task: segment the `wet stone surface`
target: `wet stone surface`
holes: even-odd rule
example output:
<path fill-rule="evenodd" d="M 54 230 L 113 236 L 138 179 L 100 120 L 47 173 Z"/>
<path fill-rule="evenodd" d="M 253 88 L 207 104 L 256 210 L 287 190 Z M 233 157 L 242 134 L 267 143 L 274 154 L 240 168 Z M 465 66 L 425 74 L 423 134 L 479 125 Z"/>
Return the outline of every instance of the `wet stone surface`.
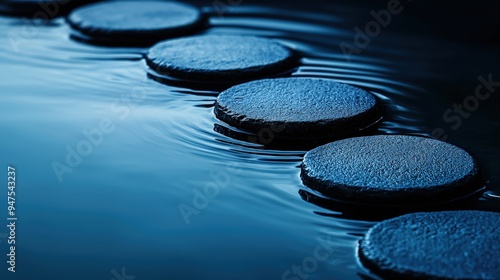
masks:
<path fill-rule="evenodd" d="M 439 212 L 413 213 L 381 222 L 372 227 L 360 243 L 359 250 L 360 259 L 364 265 L 377 274 L 392 279 L 500 279 L 500 231 L 500 213 L 477 211 L 447 211 Z"/>
<path fill-rule="evenodd" d="M 377 205 L 423 205 L 463 197 L 476 191 L 482 187 L 479 177 L 479 172 L 475 160 L 465 151 L 453 145 L 444 142 L 422 137 L 398 135 L 380 135 L 346 139 L 330 143 L 316 148 L 308 152 L 304 157 L 301 175 L 303 182 L 308 186 L 330 197 L 355 203 L 365 203 Z"/>
<path fill-rule="evenodd" d="M 186 4 L 174 2 L 148 1 L 131 1 L 129 2 L 106 2 L 93 4 L 77 9 L 70 14 L 67 19 L 68 23 L 76 30 L 73 36 L 73 38 L 91 43 L 102 44 L 146 45 L 150 45 L 167 38 L 192 34 L 195 31 L 200 30 L 205 21 L 204 17 L 200 11 L 196 7 Z"/>
<path fill-rule="evenodd" d="M 214 110 L 216 117 L 229 125 L 257 133 L 261 130 L 272 128 L 277 137 L 296 139 L 307 138 L 313 139 L 337 136 L 357 132 L 373 124 L 381 118 L 376 97 L 364 90 L 345 84 L 326 79 L 300 78 L 281 78 L 279 79 L 267 79 L 254 81 L 232 87 L 220 94 L 217 99 Z"/>
<path fill-rule="evenodd" d="M 159 74 L 187 80 L 217 81 L 236 84 L 238 82 L 271 75 L 276 75 L 288 70 L 292 67 L 295 61 L 293 52 L 289 49 L 276 41 L 270 39 L 250 36 L 224 35 L 203 35 L 164 41 L 157 44 L 151 48 L 147 55 L 146 60 L 149 66 Z"/>

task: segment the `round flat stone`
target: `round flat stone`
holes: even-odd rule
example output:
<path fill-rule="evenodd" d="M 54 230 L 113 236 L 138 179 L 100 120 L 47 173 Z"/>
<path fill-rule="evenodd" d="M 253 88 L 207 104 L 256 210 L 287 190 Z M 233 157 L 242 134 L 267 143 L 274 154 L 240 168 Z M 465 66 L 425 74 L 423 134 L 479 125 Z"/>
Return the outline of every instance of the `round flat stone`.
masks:
<path fill-rule="evenodd" d="M 346 139 L 330 143 L 316 148 L 306 153 L 302 163 L 301 176 L 304 184 L 332 198 L 357 203 L 383 205 L 383 206 L 398 205 L 405 206 L 438 203 L 460 198 L 471 194 L 482 188 L 478 168 L 474 159 L 465 151 L 453 145 L 444 142 L 422 137 L 398 135 L 381 135 Z"/>
<path fill-rule="evenodd" d="M 199 29 L 205 21 L 203 15 L 196 7 L 178 2 L 156 1 L 130 1 L 120 2 L 112 1 L 89 5 L 76 9 L 68 16 L 67 21 L 73 28 L 79 32 L 75 36 L 80 39 L 92 42 L 107 43 L 127 43 L 139 45 L 145 45 L 154 43 L 167 38 L 189 34 Z"/>
<path fill-rule="evenodd" d="M 365 266 L 377 274 L 385 278 L 396 279 L 500 279 L 500 213 L 477 211 L 448 211 L 440 212 L 413 213 L 381 222 L 370 229 L 360 243 L 359 250 L 360 259 Z"/>
<path fill-rule="evenodd" d="M 224 35 L 203 35 L 164 41 L 157 44 L 151 48 L 147 55 L 146 60 L 149 66 L 158 73 L 180 79 L 211 81 L 231 81 L 235 83 L 241 80 L 249 80 L 254 78 L 278 74 L 290 69 L 293 63 L 293 54 L 291 50 L 280 44 L 270 39 L 248 36 Z"/>
<path fill-rule="evenodd" d="M 377 100 L 372 94 L 364 90 L 345 84 L 325 79 L 301 78 L 281 78 L 277 79 L 267 79 L 254 81 L 234 86 L 224 91 L 219 95 L 215 104 L 214 112 L 217 118 L 234 127 L 254 132 L 260 131 L 271 128 L 276 136 L 295 139 L 304 138 L 315 139 L 347 134 L 357 132 L 377 122 L 381 117 L 379 113 Z"/>
<path fill-rule="evenodd" d="M 28 17 L 28 19 L 40 20 L 47 21 L 59 16 L 67 14 L 72 9 L 79 6 L 98 1 L 99 0 L 68 0 L 64 1 L 50 0 L 46 0 L 42 1 L 38 0 L 0 0 L 0 14 Z"/>

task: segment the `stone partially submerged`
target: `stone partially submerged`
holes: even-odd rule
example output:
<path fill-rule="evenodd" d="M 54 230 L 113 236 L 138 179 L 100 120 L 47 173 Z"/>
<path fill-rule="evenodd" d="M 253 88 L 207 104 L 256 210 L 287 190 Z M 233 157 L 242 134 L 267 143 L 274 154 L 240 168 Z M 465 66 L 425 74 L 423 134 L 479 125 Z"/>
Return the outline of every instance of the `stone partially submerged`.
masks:
<path fill-rule="evenodd" d="M 380 120 L 381 116 L 378 102 L 374 95 L 364 90 L 345 84 L 326 79 L 302 78 L 280 78 L 259 80 L 246 83 L 229 88 L 218 96 L 214 109 L 215 116 L 222 121 L 234 127 L 256 133 L 263 130 L 272 129 L 275 136 L 280 138 L 299 139 L 322 139 L 349 135 L 363 130 Z"/>
<path fill-rule="evenodd" d="M 151 48 L 146 57 L 147 64 L 159 75 L 165 75 L 173 78 L 189 80 L 212 82 L 214 81 L 233 84 L 243 81 L 247 81 L 256 78 L 279 74 L 290 69 L 295 62 L 293 52 L 281 44 L 271 39 L 249 36 L 227 35 L 202 35 L 164 41 L 157 44 Z"/>
<path fill-rule="evenodd" d="M 368 268 L 386 279 L 500 279 L 500 213 L 477 211 L 447 211 L 441 212 L 414 213 L 380 222 L 371 228 L 360 243 L 359 248 L 359 256 L 363 264 Z"/>
<path fill-rule="evenodd" d="M 198 8 L 190 5 L 177 2 L 157 1 L 126 1 L 122 2 L 113 1 L 93 4 L 82 7 L 75 10 L 68 16 L 67 21 L 76 32 L 73 34 L 73 38 L 91 43 L 118 45 L 150 45 L 162 40 L 179 36 L 188 35 L 200 29 L 205 24 L 205 18 Z"/>
<path fill-rule="evenodd" d="M 467 152 L 453 145 L 436 140 L 422 137 L 399 135 L 379 135 L 353 138 L 336 141 L 316 148 L 308 152 L 303 159 L 301 177 L 305 185 L 327 196 L 337 199 L 350 202 L 386 206 L 391 205 L 398 206 L 423 205 L 448 201 L 467 196 L 483 188 L 476 162 Z"/>

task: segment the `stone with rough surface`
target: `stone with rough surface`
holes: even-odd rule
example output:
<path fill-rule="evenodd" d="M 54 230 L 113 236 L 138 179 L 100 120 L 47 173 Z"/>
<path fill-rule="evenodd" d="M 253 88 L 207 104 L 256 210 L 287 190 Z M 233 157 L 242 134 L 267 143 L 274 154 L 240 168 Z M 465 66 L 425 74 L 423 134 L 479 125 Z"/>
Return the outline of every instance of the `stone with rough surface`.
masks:
<path fill-rule="evenodd" d="M 357 203 L 365 203 L 383 205 L 417 205 L 435 202 L 442 202 L 465 196 L 475 192 L 482 187 L 476 162 L 467 152 L 453 145 L 436 140 L 422 137 L 398 135 L 380 135 L 346 139 L 330 143 L 316 148 L 308 152 L 303 159 L 301 176 L 304 183 L 308 186 L 332 198 Z"/>
<path fill-rule="evenodd" d="M 500 279 L 500 213 L 477 211 L 448 211 L 439 212 L 414 213 L 383 221 L 371 228 L 360 243 L 359 250 L 360 259 L 365 266 L 377 274 L 387 279 Z"/>
<path fill-rule="evenodd" d="M 175 2 L 149 1 L 129 1 L 127 2 L 106 2 L 89 5 L 74 10 L 67 18 L 68 23 L 78 32 L 75 36 L 80 39 L 92 42 L 105 43 L 117 43 L 143 45 L 151 44 L 165 39 L 189 34 L 199 29 L 204 22 L 204 18 L 199 9 L 191 5 Z"/>
<path fill-rule="evenodd" d="M 217 99 L 214 110 L 216 117 L 232 126 L 254 132 L 258 132 L 263 129 L 272 129 L 277 136 L 293 138 L 324 138 L 337 135 L 344 135 L 360 131 L 373 124 L 382 117 L 379 113 L 377 99 L 369 92 L 349 85 L 325 79 L 301 78 L 281 78 L 279 79 L 267 79 L 254 81 L 232 87 L 220 94 Z"/>
<path fill-rule="evenodd" d="M 146 61 L 151 68 L 160 74 L 182 79 L 208 81 L 221 81 L 231 83 L 271 75 L 275 75 L 290 69 L 293 63 L 293 55 L 292 51 L 279 43 L 270 39 L 248 36 L 226 35 L 202 35 L 164 41 L 157 44 L 151 48 L 146 57 Z"/>

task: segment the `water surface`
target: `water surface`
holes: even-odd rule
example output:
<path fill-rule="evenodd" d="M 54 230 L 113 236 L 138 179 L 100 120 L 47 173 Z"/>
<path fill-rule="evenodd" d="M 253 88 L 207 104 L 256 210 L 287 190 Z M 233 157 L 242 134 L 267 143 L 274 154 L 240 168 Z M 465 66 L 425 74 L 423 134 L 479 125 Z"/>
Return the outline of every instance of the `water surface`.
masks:
<path fill-rule="evenodd" d="M 164 85 L 148 77 L 143 55 L 147 49 L 91 46 L 71 40 L 69 28 L 62 18 L 34 28 L 21 19 L 0 17 L 0 105 L 1 119 L 0 157 L 5 171 L 9 163 L 17 168 L 18 183 L 17 271 L 15 276 L 6 272 L 7 241 L 1 238 L 2 279 L 112 279 L 123 268 L 138 279 L 298 279 L 285 272 L 311 258 L 319 245 L 329 253 L 328 258 L 306 273 L 307 279 L 346 279 L 377 278 L 358 264 L 356 256 L 356 243 L 371 225 L 382 218 L 372 211 L 352 211 L 320 198 L 300 182 L 299 167 L 305 149 L 268 149 L 244 139 L 233 139 L 215 131 L 220 122 L 213 116 L 213 105 L 218 91 L 187 85 Z M 353 44 L 354 28 L 370 22 L 369 11 L 385 7 L 373 5 L 350 7 L 318 2 L 317 6 L 299 3 L 285 5 L 244 3 L 223 12 L 205 3 L 205 9 L 210 15 L 210 27 L 201 34 L 246 34 L 273 38 L 297 51 L 301 55 L 300 65 L 289 74 L 298 77 L 324 77 L 361 87 L 374 93 L 387 104 L 389 114 L 376 133 L 432 136 L 436 128 L 443 130 L 440 137 L 469 151 L 481 164 L 488 192 L 463 208 L 498 210 L 500 143 L 499 95 L 496 91 L 454 129 L 456 122 L 443 119 L 443 113 L 473 94 L 480 76 L 499 80 L 497 48 L 484 43 L 439 37 L 431 33 L 410 33 L 404 28 L 417 22 L 410 4 L 360 52 L 346 58 L 340 47 L 342 42 Z M 67 165 L 68 149 L 76 150 L 86 138 L 85 133 L 100 128 L 102 121 L 108 132 L 72 167 Z M 199 192 L 211 187 L 214 191 L 208 201 L 196 200 Z M 71 171 L 58 176 L 54 170 L 55 162 L 66 165 Z M 182 215 L 180 209 L 196 209 L 188 218 Z M 0 218 L 5 222 L 7 205 L 3 203 Z"/>

